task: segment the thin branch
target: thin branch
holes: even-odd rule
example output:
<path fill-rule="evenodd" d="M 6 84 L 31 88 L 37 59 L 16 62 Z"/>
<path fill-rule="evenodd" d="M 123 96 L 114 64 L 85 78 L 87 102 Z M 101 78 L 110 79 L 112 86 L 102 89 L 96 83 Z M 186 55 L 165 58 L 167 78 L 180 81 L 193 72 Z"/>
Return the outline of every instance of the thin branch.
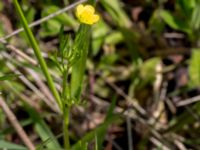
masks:
<path fill-rule="evenodd" d="M 151 137 L 150 140 L 153 144 L 157 146 L 157 148 L 162 148 L 162 150 L 171 150 L 169 148 L 164 145 L 157 139 L 153 137 Z"/>
<path fill-rule="evenodd" d="M 7 43 L 6 48 L 14 52 L 25 60 L 26 60 L 30 63 L 34 65 L 38 65 L 37 61 L 32 58 L 26 54 L 22 51 L 12 45 L 8 44 Z"/>
<path fill-rule="evenodd" d="M 31 141 L 26 133 L 21 126 L 13 112 L 10 110 L 8 106 L 5 102 L 1 96 L 0 98 L 0 105 L 7 116 L 10 122 L 15 129 L 18 134 L 19 135 L 21 139 L 27 147 L 31 150 L 35 150 L 35 147 Z"/>
<path fill-rule="evenodd" d="M 200 95 L 197 96 L 183 100 L 177 103 L 176 104 L 177 107 L 180 107 L 188 105 L 196 102 L 200 101 Z"/>
<path fill-rule="evenodd" d="M 129 150 L 134 150 L 133 145 L 133 139 L 132 134 L 131 123 L 131 119 L 128 117 L 126 117 L 127 129 L 128 140 L 128 144 Z"/>
<path fill-rule="evenodd" d="M 88 0 L 81 0 L 79 1 L 74 3 L 68 6 L 64 7 L 64 8 L 57 11 L 56 12 L 49 15 L 34 22 L 30 24 L 29 25 L 30 28 L 41 24 L 42 23 L 48 21 L 48 20 L 53 18 L 63 13 L 72 9 L 78 5 L 79 4 L 86 2 Z M 5 43 L 5 39 L 6 40 L 15 35 L 25 30 L 22 28 L 19 29 L 15 30 L 15 31 L 8 35 L 4 37 L 0 38 L 0 41 Z"/>
<path fill-rule="evenodd" d="M 180 149 L 178 150 L 187 150 L 187 149 L 183 143 L 181 141 L 176 140 L 174 141 L 175 145 Z"/>
<path fill-rule="evenodd" d="M 167 38 L 172 39 L 170 38 L 177 39 L 181 39 L 185 38 L 185 35 L 181 33 L 173 32 L 171 33 L 164 33 L 164 37 Z"/>

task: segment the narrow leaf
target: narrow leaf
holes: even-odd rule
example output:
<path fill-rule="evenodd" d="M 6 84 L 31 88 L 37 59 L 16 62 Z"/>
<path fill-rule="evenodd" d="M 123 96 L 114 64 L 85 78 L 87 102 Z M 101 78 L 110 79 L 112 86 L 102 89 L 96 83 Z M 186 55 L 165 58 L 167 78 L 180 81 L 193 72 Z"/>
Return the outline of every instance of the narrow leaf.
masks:
<path fill-rule="evenodd" d="M 189 66 L 189 74 L 191 86 L 199 86 L 200 84 L 200 58 L 199 60 L 200 56 L 200 49 L 193 49 L 192 54 L 192 55 Z"/>
<path fill-rule="evenodd" d="M 12 80 L 18 77 L 19 76 L 21 75 L 13 74 L 8 74 L 0 77 L 0 81 L 8 80 Z"/>

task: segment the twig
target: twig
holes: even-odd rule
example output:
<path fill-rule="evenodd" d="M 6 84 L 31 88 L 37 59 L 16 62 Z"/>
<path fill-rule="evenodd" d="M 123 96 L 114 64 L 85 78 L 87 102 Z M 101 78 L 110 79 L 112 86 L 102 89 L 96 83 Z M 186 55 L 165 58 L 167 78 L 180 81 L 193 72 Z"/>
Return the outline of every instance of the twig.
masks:
<path fill-rule="evenodd" d="M 21 139 L 27 147 L 31 150 L 35 150 L 35 147 L 31 141 L 26 133 L 21 126 L 17 119 L 13 113 L 9 108 L 7 104 L 5 102 L 1 96 L 0 99 L 0 105 L 7 116 L 10 122 L 15 129 L 18 134 L 19 135 Z"/>
<path fill-rule="evenodd" d="M 162 84 L 163 78 L 163 73 L 162 75 L 163 68 L 161 63 L 160 63 L 158 64 L 157 64 L 155 68 L 156 74 L 156 78 L 154 84 L 154 97 L 155 105 L 157 105 L 159 100 L 160 100 L 159 95 L 160 97 L 160 91 L 159 93 Z"/>
<path fill-rule="evenodd" d="M 81 0 L 79 1 L 74 3 L 68 6 L 67 6 L 60 10 L 56 11 L 56 12 L 49 15 L 34 22 L 30 24 L 29 25 L 30 28 L 41 24 L 42 23 L 48 21 L 48 20 L 53 18 L 67 11 L 68 11 L 73 8 L 79 4 L 86 2 L 88 0 Z M 19 28 L 21 29 L 16 30 L 10 34 L 4 37 L 0 38 L 1 43 L 2 42 L 5 42 L 5 40 L 25 30 L 23 28 Z"/>
<path fill-rule="evenodd" d="M 133 140 L 132 136 L 131 123 L 131 119 L 128 117 L 126 117 L 127 129 L 128 140 L 128 144 L 129 150 L 134 150 L 133 147 Z"/>
<path fill-rule="evenodd" d="M 112 143 L 113 147 L 117 150 L 124 150 L 117 144 L 119 143 L 117 143 L 111 138 L 107 136 L 106 135 L 106 139 L 105 140 Z"/>
<path fill-rule="evenodd" d="M 187 149 L 183 143 L 181 141 L 176 140 L 174 141 L 175 145 L 180 149 L 178 150 L 187 150 Z"/>
<path fill-rule="evenodd" d="M 184 47 L 176 47 L 178 48 L 173 48 L 159 49 L 154 50 L 156 51 L 150 52 L 149 51 L 149 56 L 158 56 L 165 57 L 170 55 L 181 54 L 189 54 L 190 53 L 192 48 L 189 49 Z"/>
<path fill-rule="evenodd" d="M 34 70 L 27 68 L 26 69 L 26 70 L 34 79 L 36 83 L 40 89 L 43 94 L 46 95 L 46 96 L 49 100 L 50 101 L 55 105 L 53 106 L 57 105 L 52 94 L 51 93 L 44 83 L 41 78 Z"/>
<path fill-rule="evenodd" d="M 24 53 L 23 52 L 12 45 L 8 44 L 7 46 L 6 44 L 6 48 L 14 52 L 21 57 L 26 60 L 30 63 L 34 65 L 37 65 L 38 64 L 36 60 L 33 59 Z"/>
<path fill-rule="evenodd" d="M 183 39 L 185 37 L 184 34 L 180 33 L 172 32 L 174 33 L 164 33 L 164 37 L 166 38 L 170 38 L 171 40 L 171 38 L 178 39 Z"/>
<path fill-rule="evenodd" d="M 162 150 L 171 150 L 160 142 L 160 141 L 153 137 L 152 138 L 151 136 L 150 141 L 159 148 L 162 148 Z"/>
<path fill-rule="evenodd" d="M 183 100 L 177 103 L 176 104 L 177 107 L 181 107 L 187 105 L 200 101 L 200 95 L 187 99 Z"/>

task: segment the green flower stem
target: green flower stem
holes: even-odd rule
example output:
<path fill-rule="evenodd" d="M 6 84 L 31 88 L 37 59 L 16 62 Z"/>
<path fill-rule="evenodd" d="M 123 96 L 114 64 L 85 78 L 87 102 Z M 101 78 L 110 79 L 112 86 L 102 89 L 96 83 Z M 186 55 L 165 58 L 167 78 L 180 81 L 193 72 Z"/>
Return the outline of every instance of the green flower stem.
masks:
<path fill-rule="evenodd" d="M 63 115 L 64 119 L 63 124 L 64 142 L 64 146 L 66 150 L 70 150 L 70 146 L 69 133 L 69 115 L 71 107 L 69 103 L 67 102 L 70 100 L 70 96 L 67 94 L 71 91 L 68 90 L 70 90 L 67 82 L 68 74 L 69 67 L 67 67 L 63 72 L 63 84 L 62 97 L 64 104 L 63 113 L 64 111 L 64 117 Z"/>
<path fill-rule="evenodd" d="M 70 94 L 71 94 L 70 91 L 69 84 L 67 80 L 68 80 L 69 67 L 67 65 L 67 67 L 63 72 L 63 76 L 62 91 L 62 97 L 63 101 L 65 104 L 69 104 L 68 101 L 69 101 L 71 97 Z"/>
<path fill-rule="evenodd" d="M 66 100 L 69 102 L 65 105 L 64 110 L 64 124 L 63 122 L 64 128 L 64 145 L 66 150 L 70 150 L 69 131 L 68 127 L 69 125 L 69 114 L 72 102 L 75 98 L 76 102 L 75 100 L 75 105 L 77 101 L 79 101 L 82 89 L 82 83 L 83 81 L 85 68 L 87 55 L 88 53 L 89 40 L 89 36 L 90 26 L 81 24 L 79 29 L 74 43 L 74 49 L 80 52 L 80 57 L 77 61 L 72 67 L 72 70 L 70 87 L 68 87 L 66 83 L 67 78 L 67 74 L 68 70 L 65 70 L 63 74 L 63 94 L 64 100 Z M 71 94 L 70 92 L 69 90 L 71 90 Z"/>
<path fill-rule="evenodd" d="M 40 49 L 37 43 L 35 38 L 34 38 L 33 34 L 28 26 L 27 20 L 26 19 L 19 4 L 17 0 L 14 0 L 14 4 L 19 15 L 21 19 L 22 24 L 26 34 L 32 47 L 37 58 L 43 72 L 46 78 L 48 84 L 52 93 L 56 100 L 59 106 L 61 111 L 62 111 L 62 102 L 60 98 L 60 96 L 58 92 L 55 87 L 55 85 L 51 76 L 48 70 L 47 64 L 46 63 L 43 57 L 42 56 Z"/>
<path fill-rule="evenodd" d="M 63 124 L 64 136 L 64 146 L 66 150 L 70 150 L 70 146 L 69 133 L 69 128 L 68 130 L 69 124 L 69 119 L 70 107 L 66 105 L 66 106 L 64 110 L 64 120 Z"/>
<path fill-rule="evenodd" d="M 71 75 L 70 86 L 67 82 L 69 67 L 68 69 L 69 65 L 63 72 L 63 86 L 62 97 L 64 101 L 64 110 L 63 108 L 64 116 L 63 126 L 64 134 L 64 145 L 66 150 L 70 150 L 69 130 L 68 128 L 69 124 L 69 115 L 72 103 L 73 104 L 78 104 L 81 94 L 84 75 L 87 57 L 89 45 L 90 29 L 91 28 L 89 25 L 81 24 L 77 33 L 76 36 L 73 47 L 72 49 L 74 54 L 75 64 L 72 65 L 72 71 Z"/>

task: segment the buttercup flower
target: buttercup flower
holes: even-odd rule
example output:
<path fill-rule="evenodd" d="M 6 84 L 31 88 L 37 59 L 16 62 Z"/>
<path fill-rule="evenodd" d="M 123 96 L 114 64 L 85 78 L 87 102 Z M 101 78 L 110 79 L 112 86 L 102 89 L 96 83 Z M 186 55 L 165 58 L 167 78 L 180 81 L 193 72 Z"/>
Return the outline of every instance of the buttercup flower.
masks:
<path fill-rule="evenodd" d="M 100 18 L 99 15 L 95 14 L 95 10 L 93 6 L 89 5 L 85 5 L 85 6 L 81 4 L 77 6 L 76 9 L 76 15 L 80 22 L 82 23 L 91 25 L 97 22 L 98 22 L 99 18 Z"/>

